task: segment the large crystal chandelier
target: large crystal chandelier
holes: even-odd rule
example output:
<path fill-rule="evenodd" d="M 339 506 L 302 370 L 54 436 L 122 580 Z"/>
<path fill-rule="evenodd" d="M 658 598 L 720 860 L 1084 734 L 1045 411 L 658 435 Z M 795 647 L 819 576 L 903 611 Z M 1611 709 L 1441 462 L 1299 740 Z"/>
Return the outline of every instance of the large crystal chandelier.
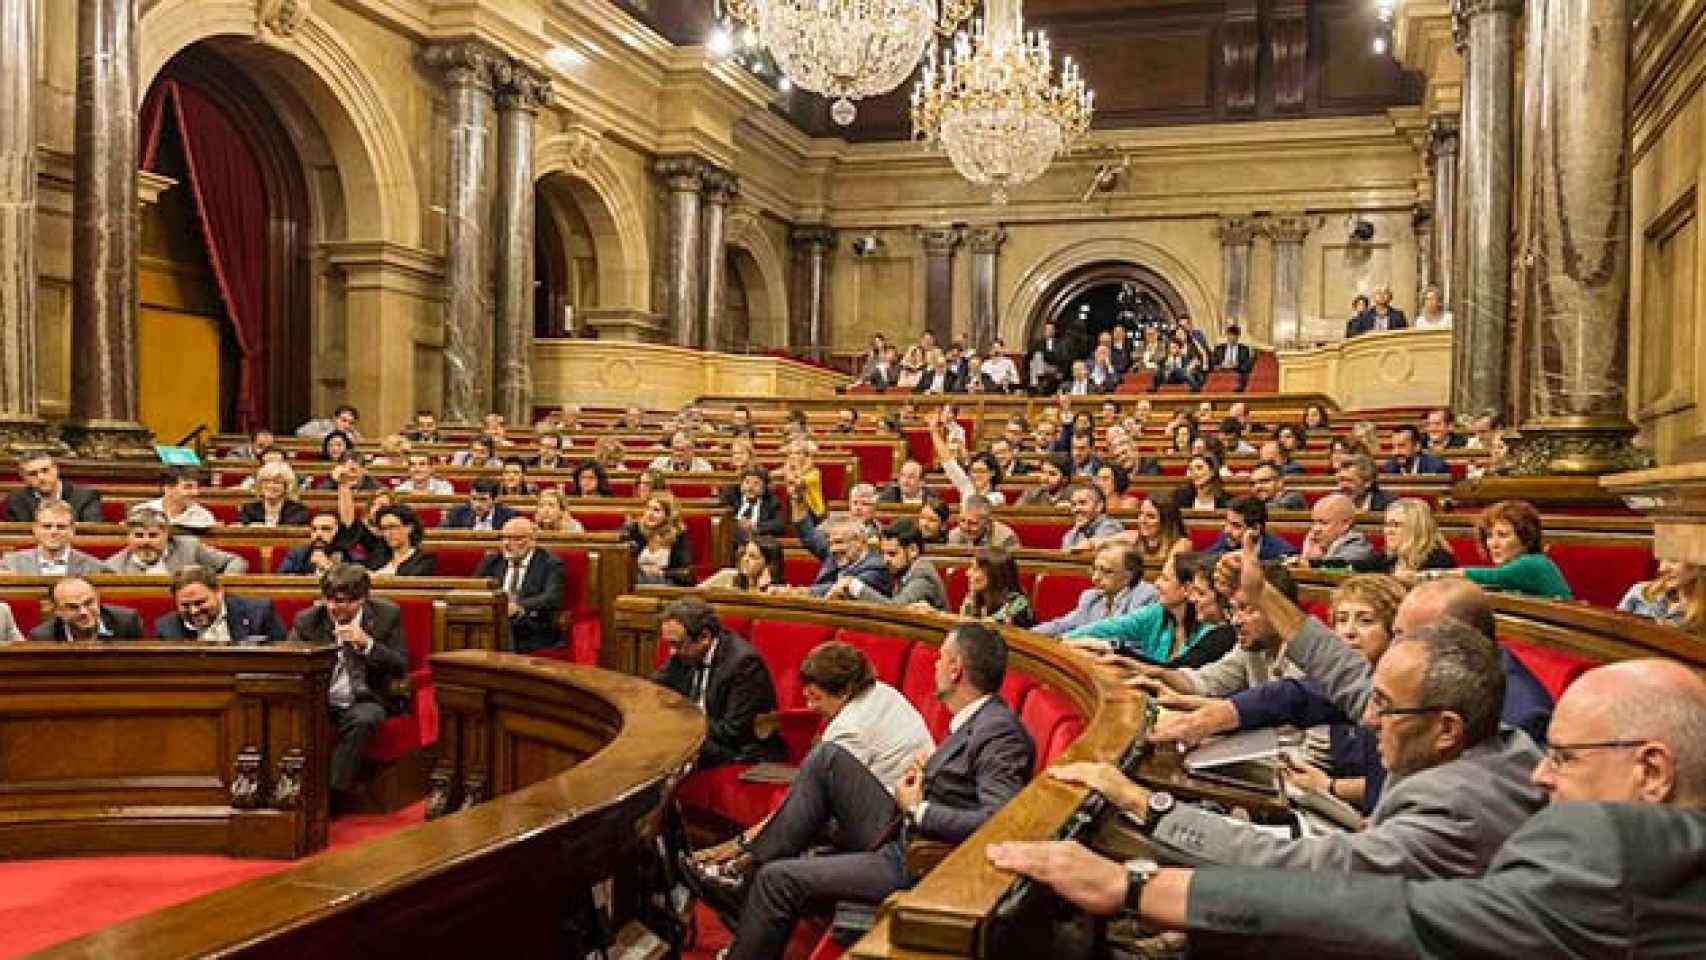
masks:
<path fill-rule="evenodd" d="M 914 71 L 935 31 L 948 35 L 973 9 L 976 0 L 939 0 L 911 0 L 721 0 L 728 14 L 757 32 L 759 41 L 769 48 L 783 74 L 797 87 L 834 99 L 830 115 L 838 125 L 849 125 L 857 113 L 851 100 L 878 95 L 894 89 Z"/>
<path fill-rule="evenodd" d="M 1068 149 L 1088 130 L 1094 99 L 1070 58 L 1064 59 L 1059 80 L 1055 81 L 1049 42 L 1040 31 L 1025 35 L 1019 0 L 987 0 L 985 18 L 956 35 L 951 46 L 942 51 L 940 63 L 929 62 L 912 98 L 913 137 L 945 151 L 958 172 L 972 183 L 991 186 L 993 203 L 1006 204 L 1007 190 L 1031 181 L 1041 174 L 1057 154 Z"/>

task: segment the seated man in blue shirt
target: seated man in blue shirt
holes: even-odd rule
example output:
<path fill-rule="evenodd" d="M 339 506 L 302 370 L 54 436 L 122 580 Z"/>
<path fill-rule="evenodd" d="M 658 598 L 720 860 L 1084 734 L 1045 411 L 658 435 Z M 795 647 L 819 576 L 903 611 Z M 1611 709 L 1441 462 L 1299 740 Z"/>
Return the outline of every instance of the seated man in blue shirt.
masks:
<path fill-rule="evenodd" d="M 1230 502 L 1226 510 L 1224 531 L 1205 552 L 1210 555 L 1215 556 L 1239 550 L 1247 530 L 1257 531 L 1260 536 L 1259 558 L 1265 563 L 1277 561 L 1299 553 L 1298 548 L 1285 539 L 1267 531 L 1267 507 L 1261 499 L 1253 496 L 1239 496 Z"/>
<path fill-rule="evenodd" d="M 1157 588 L 1142 580 L 1143 562 L 1142 554 L 1133 545 L 1116 543 L 1102 547 L 1095 555 L 1091 569 L 1091 586 L 1082 592 L 1074 609 L 1035 627 L 1035 632 L 1060 637 L 1073 630 L 1116 616 L 1127 614 L 1157 600 Z"/>

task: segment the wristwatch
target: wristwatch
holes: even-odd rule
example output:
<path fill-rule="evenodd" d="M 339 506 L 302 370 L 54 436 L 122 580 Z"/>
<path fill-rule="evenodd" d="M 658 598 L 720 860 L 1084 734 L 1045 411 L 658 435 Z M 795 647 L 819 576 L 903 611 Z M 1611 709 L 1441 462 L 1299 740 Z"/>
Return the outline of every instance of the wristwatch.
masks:
<path fill-rule="evenodd" d="M 1175 799 L 1169 792 L 1163 791 L 1150 792 L 1144 824 L 1147 829 L 1154 829 L 1163 817 L 1174 809 Z"/>
<path fill-rule="evenodd" d="M 1155 860 L 1140 858 L 1127 861 L 1125 865 L 1128 883 L 1123 906 L 1124 911 L 1128 914 L 1135 915 L 1139 912 L 1142 892 L 1147 882 L 1154 878 L 1161 868 Z"/>

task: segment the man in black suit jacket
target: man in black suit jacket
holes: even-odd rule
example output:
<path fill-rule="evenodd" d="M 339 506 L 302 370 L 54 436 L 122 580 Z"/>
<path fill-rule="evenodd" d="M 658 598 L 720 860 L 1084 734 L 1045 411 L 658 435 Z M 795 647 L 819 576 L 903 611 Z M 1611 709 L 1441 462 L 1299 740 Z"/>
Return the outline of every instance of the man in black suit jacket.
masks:
<path fill-rule="evenodd" d="M 476 568 L 474 576 L 496 581 L 509 598 L 508 610 L 511 645 L 514 652 L 525 653 L 558 645 L 562 640 L 558 619 L 564 595 L 566 576 L 562 562 L 553 553 L 536 548 L 536 530 L 532 519 L 516 516 L 503 525 L 499 552 L 487 552 Z"/>
<path fill-rule="evenodd" d="M 1043 325 L 1042 335 L 1031 347 L 1027 353 L 1024 374 L 1034 394 L 1054 394 L 1069 370 L 1071 360 L 1066 342 L 1058 335 L 1056 323 L 1047 320 Z"/>
<path fill-rule="evenodd" d="M 95 588 L 88 581 L 74 577 L 67 577 L 57 582 L 52 591 L 53 617 L 38 624 L 29 635 L 30 640 L 87 641 L 129 639 L 143 638 L 143 625 L 139 615 L 128 607 L 103 605 Z"/>
<path fill-rule="evenodd" d="M 1381 473 L 1392 475 L 1443 474 L 1450 472 L 1448 464 L 1440 457 L 1424 448 L 1424 435 L 1420 428 L 1412 424 L 1402 424 L 1393 430 L 1391 445 L 1393 454 L 1381 468 Z"/>
<path fill-rule="evenodd" d="M 288 549 L 274 571 L 279 574 L 323 574 L 349 558 L 349 547 L 355 540 L 355 528 L 350 528 L 344 542 L 340 544 L 340 534 L 345 532 L 335 514 L 327 509 L 315 512 L 309 522 L 309 542 Z"/>
<path fill-rule="evenodd" d="M 785 745 L 774 733 L 761 738 L 753 726 L 757 717 L 777 710 L 773 681 L 764 660 L 747 641 L 724 628 L 713 609 L 706 602 L 689 596 L 666 605 L 660 617 L 660 634 L 672 654 L 652 680 L 678 693 L 705 711 L 708 727 L 696 764 L 701 769 L 725 764 L 775 761 L 783 758 Z"/>
<path fill-rule="evenodd" d="M 154 635 L 163 639 L 202 640 L 212 642 L 240 642 L 252 637 L 264 637 L 271 642 L 283 639 L 285 630 L 270 600 L 244 598 L 226 593 L 217 573 L 206 567 L 187 566 L 173 575 L 171 590 L 177 610 L 155 619 Z"/>
<path fill-rule="evenodd" d="M 965 382 L 948 364 L 945 357 L 940 360 L 939 365 L 925 371 L 914 389 L 914 393 L 965 393 Z"/>
<path fill-rule="evenodd" d="M 7 520 L 17 522 L 33 522 L 37 506 L 45 500 L 60 499 L 71 505 L 75 521 L 97 523 L 104 521 L 99 492 L 91 488 L 82 487 L 60 479 L 58 467 L 52 457 L 45 453 L 26 456 L 18 462 L 19 475 L 26 485 L 7 496 L 5 503 L 5 516 Z"/>
<path fill-rule="evenodd" d="M 495 478 L 481 477 L 472 482 L 467 503 L 453 508 L 445 513 L 439 527 L 446 529 L 462 529 L 501 530 L 509 520 L 517 516 L 516 511 L 504 504 L 497 502 L 498 486 Z"/>
<path fill-rule="evenodd" d="M 334 792 L 347 792 L 357 781 L 369 741 L 386 717 L 406 711 L 407 699 L 394 690 L 394 684 L 408 677 L 409 661 L 400 608 L 394 602 L 370 597 L 371 583 L 368 571 L 358 564 L 344 563 L 327 573 L 321 582 L 322 602 L 300 613 L 292 624 L 289 640 L 318 645 L 337 645 L 338 655 L 329 690 L 329 709 L 338 737 L 330 763 L 329 786 Z"/>
<path fill-rule="evenodd" d="M 1372 292 L 1373 304 L 1371 308 L 1356 317 L 1352 322 L 1352 335 L 1359 335 L 1365 333 L 1406 329 L 1408 325 L 1405 315 L 1401 310 L 1391 306 L 1392 293 L 1389 288 L 1377 287 Z"/>
<path fill-rule="evenodd" d="M 752 464 L 741 470 L 739 483 L 725 486 L 720 493 L 720 502 L 733 512 L 735 520 L 734 543 L 737 549 L 756 536 L 780 536 L 784 528 L 781 505 L 771 488 L 769 473 L 762 465 Z"/>
<path fill-rule="evenodd" d="M 1252 348 L 1240 342 L 1241 328 L 1236 324 L 1227 326 L 1227 341 L 1215 348 L 1211 357 L 1210 370 L 1229 370 L 1237 373 L 1238 377 L 1237 391 L 1242 392 L 1246 389 L 1255 361 L 1255 353 Z"/>
<path fill-rule="evenodd" d="M 809 905 L 849 900 L 874 904 L 911 882 L 904 869 L 906 838 L 917 837 L 957 844 L 971 835 L 1031 779 L 1036 747 L 1013 711 L 998 696 L 1006 668 L 1007 648 L 998 631 L 973 621 L 957 626 L 942 643 L 935 673 L 936 694 L 952 713 L 949 734 L 932 754 L 921 753 L 892 793 L 843 747 L 819 744 L 808 754 L 779 809 L 745 848 L 754 871 L 729 957 L 733 960 L 780 958 L 799 914 Z M 805 857 L 832 819 L 838 825 L 836 853 Z M 730 863 L 727 872 L 742 872 L 741 864 Z"/>

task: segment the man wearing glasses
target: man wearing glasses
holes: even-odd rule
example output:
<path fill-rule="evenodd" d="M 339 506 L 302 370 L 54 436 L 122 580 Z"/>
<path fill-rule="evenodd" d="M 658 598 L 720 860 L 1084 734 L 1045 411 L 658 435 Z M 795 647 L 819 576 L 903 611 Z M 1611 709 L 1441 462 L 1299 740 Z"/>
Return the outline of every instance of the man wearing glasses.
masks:
<path fill-rule="evenodd" d="M 1160 869 L 1151 862 L 1116 863 L 1072 842 L 997 844 L 988 853 L 995 866 L 1037 878 L 1089 913 L 1134 915 L 1148 930 L 1189 930 L 1193 947 L 1206 951 L 1259 945 L 1263 956 L 1516 957 L 1699 956 L 1706 953 L 1706 679 L 1675 661 L 1637 660 L 1602 666 L 1581 676 L 1561 698 L 1551 728 L 1551 744 L 1531 779 L 1554 803 L 1521 826 L 1499 850 L 1485 872 L 1469 878 L 1430 881 L 1236 868 Z"/>

